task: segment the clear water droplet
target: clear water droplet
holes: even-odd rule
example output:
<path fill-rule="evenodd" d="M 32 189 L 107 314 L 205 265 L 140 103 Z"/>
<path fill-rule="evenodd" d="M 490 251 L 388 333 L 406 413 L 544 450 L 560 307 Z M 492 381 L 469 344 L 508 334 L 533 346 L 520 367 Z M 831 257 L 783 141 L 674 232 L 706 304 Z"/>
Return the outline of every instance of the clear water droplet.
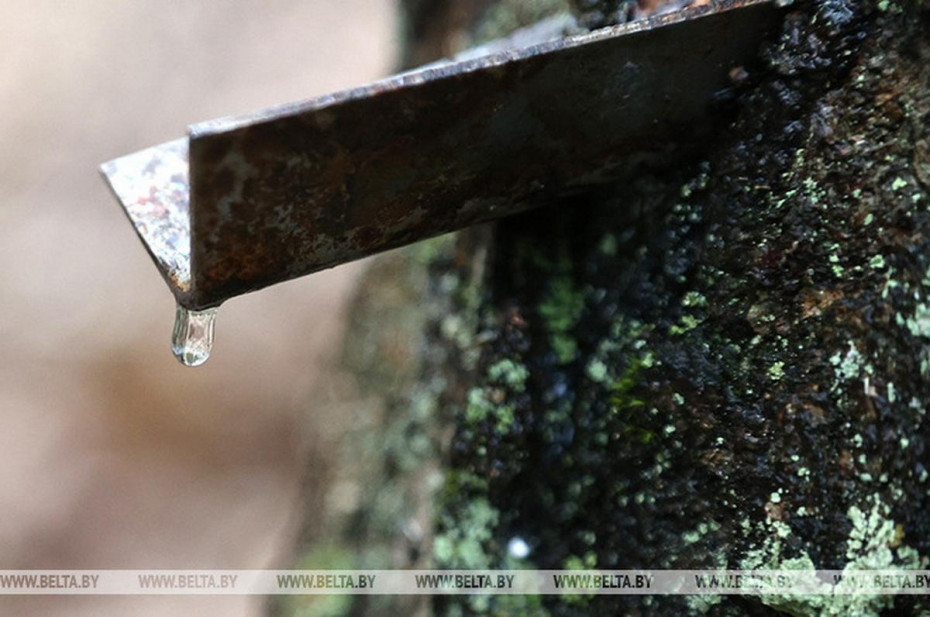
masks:
<path fill-rule="evenodd" d="M 191 311 L 178 304 L 172 340 L 172 350 L 175 357 L 186 366 L 192 367 L 201 365 L 209 358 L 214 338 L 214 324 L 217 308 L 212 308 L 201 311 Z"/>

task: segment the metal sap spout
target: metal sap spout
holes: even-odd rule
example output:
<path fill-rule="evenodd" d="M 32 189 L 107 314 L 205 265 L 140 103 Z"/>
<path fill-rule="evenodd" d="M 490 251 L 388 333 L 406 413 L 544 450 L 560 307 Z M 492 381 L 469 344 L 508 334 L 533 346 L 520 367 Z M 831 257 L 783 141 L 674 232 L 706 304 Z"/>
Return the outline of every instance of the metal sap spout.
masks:
<path fill-rule="evenodd" d="M 762 40 L 777 31 L 783 10 L 770 0 L 727 0 L 576 36 L 559 37 L 544 28 L 471 52 L 463 59 L 441 62 L 362 87 L 247 115 L 192 125 L 186 137 L 105 163 L 101 169 L 180 306 L 193 312 L 209 309 L 234 296 L 466 226 L 519 212 L 561 195 L 626 176 L 643 165 L 668 166 L 713 131 L 719 97 L 733 87 L 727 75 L 733 68 L 753 66 Z"/>

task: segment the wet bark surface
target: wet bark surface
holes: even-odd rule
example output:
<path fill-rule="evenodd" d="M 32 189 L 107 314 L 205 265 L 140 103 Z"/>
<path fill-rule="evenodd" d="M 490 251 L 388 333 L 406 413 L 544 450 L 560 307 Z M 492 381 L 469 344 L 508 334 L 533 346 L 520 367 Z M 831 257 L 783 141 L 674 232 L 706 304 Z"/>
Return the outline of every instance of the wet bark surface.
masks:
<path fill-rule="evenodd" d="M 783 34 L 763 51 L 763 64 L 742 74 L 731 122 L 699 158 L 670 172 L 643 174 L 599 192 L 502 222 L 496 230 L 483 284 L 459 289 L 460 311 L 445 318 L 443 344 L 465 351 L 481 348 L 478 364 L 446 367 L 455 384 L 444 406 L 458 411 L 432 554 L 440 566 L 463 568 L 530 566 L 540 568 L 831 568 L 926 567 L 930 546 L 927 404 L 930 393 L 930 277 L 927 140 L 930 135 L 930 33 L 927 11 L 918 4 L 833 2 L 798 3 L 788 11 Z M 554 615 L 679 612 L 718 614 L 885 614 L 915 611 L 924 600 L 903 598 L 600 598 L 496 598 L 437 599 L 440 614 L 505 614 L 516 609 Z M 506 549 L 513 541 L 525 541 L 531 553 L 521 560 Z"/>
<path fill-rule="evenodd" d="M 481 229 L 429 244 L 428 258 L 394 253 L 406 294 L 387 312 L 363 301 L 346 348 L 365 350 L 369 376 L 398 356 L 375 333 L 406 322 L 406 348 L 418 360 L 403 362 L 385 406 L 382 448 L 367 440 L 374 471 L 359 481 L 380 487 L 362 500 L 344 535 L 369 547 L 379 539 L 394 547 L 389 558 L 366 552 L 359 567 L 536 568 L 544 569 L 725 568 L 927 568 L 930 554 L 930 431 L 926 417 L 930 394 L 930 7 L 925 3 L 823 1 L 789 6 L 780 38 L 764 47 L 759 64 L 735 73 L 731 104 L 718 135 L 692 159 L 669 171 L 645 170 L 626 181 Z M 915 614 L 930 608 L 921 597 L 769 597 L 443 597 L 415 609 L 445 615 L 744 614 L 847 615 Z M 567 2 L 474 2 L 471 20 L 425 43 L 414 27 L 411 49 L 440 49 L 445 35 L 470 42 L 532 16 L 569 8 Z M 421 10 L 442 10 L 443 2 L 407 2 L 415 25 Z M 368 276 L 371 290 L 392 288 L 383 275 Z M 598 3 L 573 3 L 583 21 Z M 400 492 L 404 499 L 385 509 L 385 493 Z"/>

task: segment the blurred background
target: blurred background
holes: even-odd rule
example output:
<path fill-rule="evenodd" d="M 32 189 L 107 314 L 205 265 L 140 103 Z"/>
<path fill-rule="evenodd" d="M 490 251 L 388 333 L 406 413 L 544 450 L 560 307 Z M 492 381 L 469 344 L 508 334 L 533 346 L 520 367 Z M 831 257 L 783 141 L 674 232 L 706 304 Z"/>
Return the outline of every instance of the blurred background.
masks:
<path fill-rule="evenodd" d="M 398 28 L 393 0 L 226 0 L 222 2 L 4 0 L 0 27 L 0 407 L 0 569 L 233 568 L 288 567 L 299 526 L 301 503 L 327 478 L 328 450 L 339 438 L 340 423 L 327 415 L 339 407 L 322 404 L 337 377 L 329 369 L 344 329 L 344 314 L 363 264 L 348 266 L 235 299 L 220 309 L 213 358 L 197 370 L 181 367 L 169 352 L 175 302 L 96 171 L 100 162 L 183 135 L 188 124 L 358 85 L 390 73 L 396 64 Z M 258 615 L 262 598 L 0 597 L 0 614 L 83 615 Z"/>

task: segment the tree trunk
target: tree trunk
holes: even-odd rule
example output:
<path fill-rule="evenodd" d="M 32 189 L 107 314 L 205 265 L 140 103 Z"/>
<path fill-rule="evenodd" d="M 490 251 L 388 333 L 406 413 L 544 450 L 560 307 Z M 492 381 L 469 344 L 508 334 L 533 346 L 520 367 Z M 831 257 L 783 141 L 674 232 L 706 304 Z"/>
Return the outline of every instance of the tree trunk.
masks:
<path fill-rule="evenodd" d="M 636 178 L 459 236 L 457 252 L 441 241 L 430 244 L 429 268 L 403 252 L 389 257 L 419 277 L 406 300 L 421 317 L 410 321 L 404 396 L 386 405 L 391 425 L 406 430 L 379 460 L 378 481 L 417 498 L 391 512 L 395 523 L 417 519 L 420 532 L 406 557 L 358 564 L 365 567 L 403 567 L 413 563 L 452 568 L 891 568 L 927 568 L 930 554 L 930 301 L 930 7 L 924 2 L 820 0 L 792 5 L 779 40 L 763 49 L 764 62 L 746 75 L 728 123 L 696 159 L 667 172 L 644 171 Z M 448 614 L 713 614 L 875 615 L 930 610 L 926 597 L 665 597 L 615 596 L 545 597 L 439 597 L 419 610 Z M 552 11 L 562 3 L 478 2 L 470 22 L 431 40 L 473 41 L 505 19 Z M 369 330 L 354 328 L 350 348 L 375 349 L 363 333 L 393 323 L 375 309 L 366 316 Z M 366 545 L 398 534 L 364 525 L 345 533 Z M 411 21 L 458 2 L 410 1 Z M 439 480 L 434 487 L 412 489 L 424 469 Z M 357 506 L 362 520 L 379 508 L 370 501 Z M 520 540 L 531 549 L 525 558 L 507 549 Z M 397 464 L 397 451 L 413 458 Z"/>

